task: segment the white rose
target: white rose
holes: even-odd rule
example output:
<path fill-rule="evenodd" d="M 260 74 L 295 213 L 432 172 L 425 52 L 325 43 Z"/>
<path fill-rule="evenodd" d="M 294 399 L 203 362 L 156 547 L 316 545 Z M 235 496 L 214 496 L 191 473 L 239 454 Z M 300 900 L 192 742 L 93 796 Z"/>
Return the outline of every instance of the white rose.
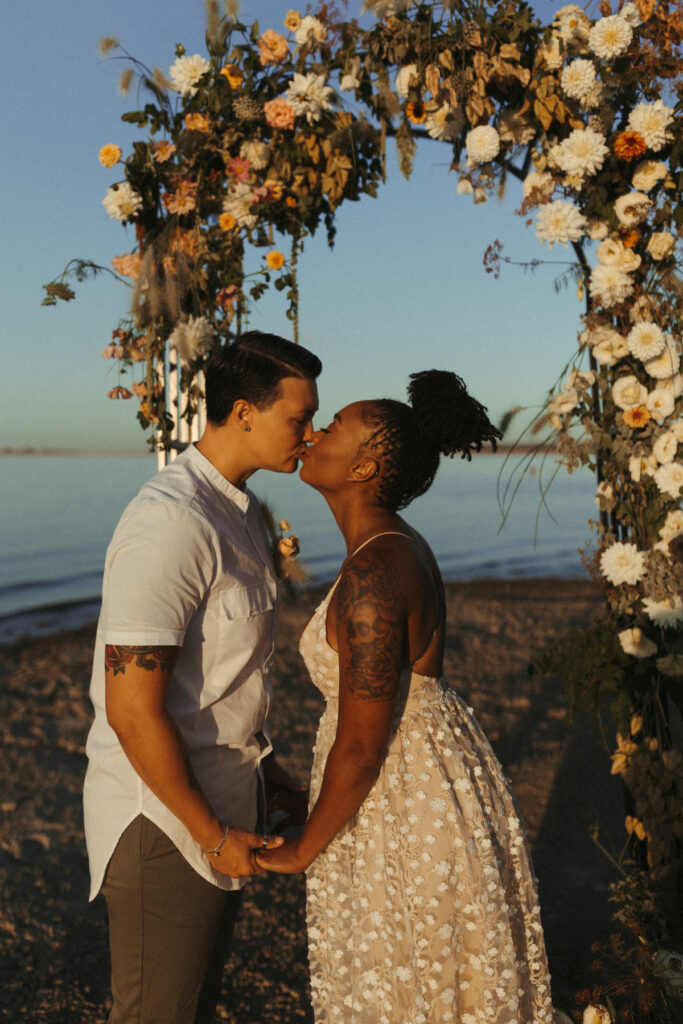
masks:
<path fill-rule="evenodd" d="M 591 370 L 583 371 L 575 368 L 570 372 L 565 385 L 566 391 L 571 391 L 572 389 L 583 390 L 593 385 L 596 378 L 595 372 Z"/>
<path fill-rule="evenodd" d="M 550 413 L 555 413 L 559 415 L 563 415 L 572 411 L 578 403 L 579 397 L 577 391 L 573 389 L 568 391 L 563 391 L 558 394 L 548 402 L 547 408 Z"/>
<path fill-rule="evenodd" d="M 616 405 L 622 410 L 639 406 L 645 403 L 648 394 L 647 390 L 638 380 L 634 375 L 628 375 L 617 380 L 612 387 L 612 397 Z"/>
<path fill-rule="evenodd" d="M 625 653 L 638 658 L 646 658 L 656 653 L 657 645 L 643 634 L 641 629 L 636 628 L 624 630 L 618 634 L 619 641 Z M 583 1018 L 584 1024 L 611 1024 L 611 1018 L 605 1009 L 603 1014 L 586 1018 L 586 1011 Z"/>
<path fill-rule="evenodd" d="M 609 233 L 609 226 L 607 222 L 595 219 L 589 221 L 586 233 L 593 240 L 600 240 L 606 238 Z"/>
<path fill-rule="evenodd" d="M 663 259 L 670 254 L 675 244 L 675 237 L 670 233 L 666 231 L 662 232 L 656 232 L 652 234 L 648 243 L 647 250 L 654 260 L 658 261 Z"/>
<path fill-rule="evenodd" d="M 666 165 L 662 162 L 648 159 L 640 162 L 636 167 L 632 180 L 632 184 L 635 189 L 645 191 L 649 191 L 656 185 L 658 181 L 666 177 L 668 172 Z"/>
<path fill-rule="evenodd" d="M 616 199 L 614 203 L 614 210 L 621 224 L 629 228 L 637 226 L 646 219 L 652 203 L 648 196 L 643 193 L 635 191 L 621 196 Z"/>
<path fill-rule="evenodd" d="M 607 239 L 598 246 L 596 253 L 598 260 L 604 265 L 616 267 L 625 273 L 631 272 L 637 269 L 641 263 L 641 257 L 632 249 L 625 247 L 623 243 L 617 239 Z"/>
<path fill-rule="evenodd" d="M 629 353 L 626 341 L 615 329 L 604 326 L 592 330 L 589 334 L 588 343 L 591 347 L 593 356 L 600 365 L 612 366 L 621 359 L 626 357 Z"/>
<path fill-rule="evenodd" d="M 675 400 L 672 390 L 659 387 L 653 390 L 648 396 L 647 401 L 647 407 L 653 419 L 660 423 L 673 413 L 675 406 Z"/>

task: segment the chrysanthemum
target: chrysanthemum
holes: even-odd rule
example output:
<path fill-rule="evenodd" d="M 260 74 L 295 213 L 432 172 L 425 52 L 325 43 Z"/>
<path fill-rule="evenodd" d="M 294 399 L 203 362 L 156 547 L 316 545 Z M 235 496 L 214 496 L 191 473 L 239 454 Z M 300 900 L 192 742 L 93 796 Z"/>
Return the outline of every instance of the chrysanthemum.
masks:
<path fill-rule="evenodd" d="M 190 316 L 187 321 L 183 321 L 177 324 L 169 338 L 169 344 L 171 348 L 176 348 L 182 361 L 188 362 L 210 349 L 213 341 L 213 328 L 211 322 L 203 316 L 197 317 Z"/>
<path fill-rule="evenodd" d="M 123 222 L 134 217 L 142 207 L 143 203 L 141 196 L 132 188 L 128 182 L 124 182 L 118 185 L 108 188 L 103 204 L 110 217 Z"/>
<path fill-rule="evenodd" d="M 665 341 L 665 346 L 660 354 L 644 363 L 644 367 L 647 373 L 652 377 L 658 380 L 662 380 L 672 377 L 679 372 L 680 364 L 680 355 L 676 347 L 672 341 L 668 337 Z"/>
<path fill-rule="evenodd" d="M 615 542 L 603 551 L 600 560 L 601 573 L 615 586 L 626 584 L 634 585 L 645 575 L 645 554 L 637 549 L 635 544 L 627 542 Z"/>
<path fill-rule="evenodd" d="M 578 241 L 584 233 L 586 224 L 586 218 L 574 204 L 564 200 L 556 200 L 541 206 L 536 215 L 536 236 L 551 249 L 555 243 L 559 243 L 567 247 L 568 243 Z"/>
<path fill-rule="evenodd" d="M 668 464 L 674 461 L 678 448 L 678 442 L 675 435 L 672 431 L 665 431 L 658 437 L 653 446 L 653 454 L 660 465 Z"/>
<path fill-rule="evenodd" d="M 683 602 L 679 596 L 677 595 L 658 602 L 650 598 L 643 599 L 643 606 L 646 613 L 655 626 L 662 628 L 676 628 L 679 623 L 683 621 Z"/>
<path fill-rule="evenodd" d="M 645 141 L 640 134 L 634 131 L 623 131 L 616 137 L 613 148 L 616 155 L 621 159 L 628 162 L 638 158 L 643 155 L 647 148 Z"/>
<path fill-rule="evenodd" d="M 654 472 L 654 479 L 661 493 L 669 495 L 672 499 L 679 499 L 683 482 L 683 463 L 675 462 L 662 465 Z"/>
<path fill-rule="evenodd" d="M 428 134 L 435 139 L 445 141 L 451 141 L 457 138 L 464 125 L 464 116 L 460 107 L 454 109 L 449 103 L 445 103 L 437 110 L 427 116 L 425 128 Z"/>
<path fill-rule="evenodd" d="M 584 43 L 588 38 L 590 23 L 584 12 L 578 5 L 568 4 L 559 9 L 556 13 L 553 21 L 553 25 L 562 39 L 566 44 L 575 45 Z"/>
<path fill-rule="evenodd" d="M 411 63 L 400 68 L 397 73 L 395 83 L 396 90 L 403 99 L 407 99 L 410 89 L 417 86 L 419 83 L 417 64 Z"/>
<path fill-rule="evenodd" d="M 595 174 L 602 166 L 608 151 L 604 136 L 599 132 L 587 128 L 585 129 L 576 129 L 559 145 L 556 157 L 558 164 L 567 174 L 590 175 Z"/>
<path fill-rule="evenodd" d="M 285 258 L 283 254 L 276 250 L 272 250 L 266 254 L 265 261 L 270 270 L 279 270 L 284 266 Z"/>
<path fill-rule="evenodd" d="M 673 414 L 675 407 L 675 397 L 672 390 L 658 386 L 649 393 L 647 401 L 647 407 L 651 414 L 652 418 L 658 422 L 661 422 Z"/>
<path fill-rule="evenodd" d="M 659 532 L 659 536 L 667 543 L 676 537 L 683 534 L 683 509 L 679 508 L 668 512 L 664 523 Z"/>
<path fill-rule="evenodd" d="M 288 100 L 296 115 L 304 115 L 309 125 L 319 120 L 323 111 L 333 109 L 329 97 L 334 94 L 332 88 L 325 85 L 326 78 L 325 74 L 317 75 L 313 72 L 304 75 L 295 73 L 286 94 Z"/>
<path fill-rule="evenodd" d="M 595 55 L 604 60 L 611 60 L 624 52 L 632 42 L 633 32 L 630 24 L 618 15 L 611 15 L 601 19 L 593 25 L 589 32 L 588 39 L 589 46 Z"/>
<path fill-rule="evenodd" d="M 466 139 L 467 163 L 471 166 L 489 162 L 497 156 L 500 150 L 500 138 L 495 127 L 488 125 L 479 125 L 468 132 Z"/>
<path fill-rule="evenodd" d="M 660 354 L 666 348 L 666 340 L 663 332 L 657 324 L 649 322 L 642 322 L 635 325 L 629 333 L 627 340 L 628 347 L 631 353 L 641 360 L 646 361 Z"/>
<path fill-rule="evenodd" d="M 589 293 L 607 309 L 622 303 L 631 293 L 633 289 L 633 283 L 630 276 L 616 267 L 599 264 L 592 271 L 589 283 Z"/>
<path fill-rule="evenodd" d="M 618 407 L 623 410 L 641 405 L 647 400 L 647 390 L 639 381 L 635 375 L 630 374 L 619 378 L 615 381 L 612 387 L 612 396 L 613 400 Z"/>
<path fill-rule="evenodd" d="M 628 408 L 623 411 L 623 417 L 624 423 L 632 429 L 640 429 L 647 425 L 650 421 L 651 415 L 646 405 L 642 404 L 637 406 Z"/>
<path fill-rule="evenodd" d="M 596 81 L 596 70 L 592 61 L 584 59 L 575 59 L 562 70 L 560 77 L 560 82 L 564 92 L 571 98 L 580 99 L 589 94 Z"/>
<path fill-rule="evenodd" d="M 122 156 L 122 150 L 118 145 L 112 144 L 105 144 L 99 151 L 98 157 L 99 161 L 104 167 L 111 168 L 115 166 L 120 160 Z"/>
<path fill-rule="evenodd" d="M 302 19 L 295 33 L 295 39 L 298 45 L 312 47 L 318 44 L 325 42 L 327 38 L 327 29 L 321 20 L 310 15 L 306 15 Z"/>
<path fill-rule="evenodd" d="M 169 75 L 174 89 L 183 96 L 192 96 L 197 92 L 198 84 L 203 75 L 210 71 L 210 62 L 198 54 L 193 55 L 185 55 L 178 57 L 170 68 Z"/>
<path fill-rule="evenodd" d="M 621 224 L 629 228 L 634 227 L 641 223 L 647 218 L 652 202 L 649 197 L 642 193 L 636 191 L 628 193 L 617 198 L 614 203 L 614 210 Z"/>
<path fill-rule="evenodd" d="M 628 120 L 628 127 L 642 136 L 650 150 L 657 152 L 663 148 L 674 136 L 667 130 L 674 118 L 674 111 L 660 99 L 651 104 L 647 103 L 637 104 L 630 113 Z"/>
<path fill-rule="evenodd" d="M 621 631 L 617 636 L 625 653 L 638 658 L 648 658 L 657 652 L 657 645 L 642 633 L 638 627 Z M 610 1024 L 611 1017 L 605 1007 L 603 1014 L 587 1018 L 585 1011 L 583 1020 L 589 1024 Z"/>

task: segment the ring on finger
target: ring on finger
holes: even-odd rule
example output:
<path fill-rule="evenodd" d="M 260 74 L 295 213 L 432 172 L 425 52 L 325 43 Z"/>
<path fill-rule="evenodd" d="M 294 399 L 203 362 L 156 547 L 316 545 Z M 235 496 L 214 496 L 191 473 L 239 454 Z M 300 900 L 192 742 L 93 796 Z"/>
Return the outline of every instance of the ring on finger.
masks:
<path fill-rule="evenodd" d="M 267 836 L 263 836 L 262 841 L 261 848 L 264 849 L 268 846 L 268 838 Z"/>

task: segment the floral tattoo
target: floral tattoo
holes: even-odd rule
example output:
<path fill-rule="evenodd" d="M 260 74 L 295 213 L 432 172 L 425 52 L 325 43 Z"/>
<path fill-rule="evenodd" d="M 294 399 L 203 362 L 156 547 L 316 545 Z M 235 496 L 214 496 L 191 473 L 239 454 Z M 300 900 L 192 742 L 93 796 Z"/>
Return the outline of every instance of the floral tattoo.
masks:
<path fill-rule="evenodd" d="M 126 666 L 135 662 L 137 667 L 150 671 L 160 669 L 165 672 L 170 672 L 175 662 L 177 651 L 174 647 L 164 646 L 131 646 L 105 645 L 105 670 L 111 670 L 114 676 L 125 672 Z"/>
<path fill-rule="evenodd" d="M 402 603 L 400 591 L 385 564 L 377 557 L 367 555 L 354 560 L 344 574 L 339 586 L 338 605 L 339 623 L 344 626 L 345 638 L 343 656 L 348 675 L 348 688 L 358 700 L 385 701 L 394 698 L 399 673 L 402 665 L 404 645 Z"/>

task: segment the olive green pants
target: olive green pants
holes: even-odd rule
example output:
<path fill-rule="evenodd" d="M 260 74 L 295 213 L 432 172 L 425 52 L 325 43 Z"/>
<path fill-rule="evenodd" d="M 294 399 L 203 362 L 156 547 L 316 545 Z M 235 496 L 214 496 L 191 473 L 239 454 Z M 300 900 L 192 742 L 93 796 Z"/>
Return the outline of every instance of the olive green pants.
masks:
<path fill-rule="evenodd" d="M 220 995 L 222 975 L 241 899 L 241 890 L 225 891 L 211 884 L 196 873 L 165 834 L 142 814 L 134 820 L 121 837 L 107 869 L 103 890 L 108 905 L 113 1004 L 108 1024 L 211 1024 Z"/>

